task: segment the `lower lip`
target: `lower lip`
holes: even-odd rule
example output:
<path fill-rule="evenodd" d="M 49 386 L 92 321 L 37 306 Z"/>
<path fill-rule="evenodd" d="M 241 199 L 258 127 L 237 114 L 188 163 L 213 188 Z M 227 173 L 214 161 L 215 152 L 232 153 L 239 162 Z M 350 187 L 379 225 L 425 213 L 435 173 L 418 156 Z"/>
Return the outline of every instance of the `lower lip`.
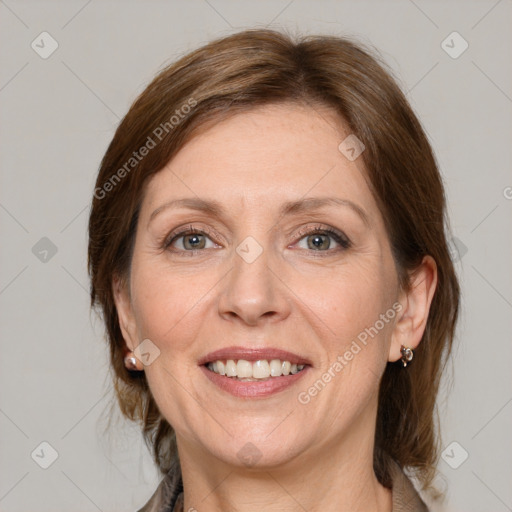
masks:
<path fill-rule="evenodd" d="M 220 375 L 208 369 L 205 365 L 199 366 L 209 380 L 223 390 L 236 397 L 245 398 L 261 398 L 269 396 L 282 391 L 288 388 L 297 382 L 309 370 L 310 366 L 305 366 L 304 369 L 297 373 L 292 375 L 276 377 L 270 377 L 269 379 L 258 381 L 243 381 L 233 378 Z"/>

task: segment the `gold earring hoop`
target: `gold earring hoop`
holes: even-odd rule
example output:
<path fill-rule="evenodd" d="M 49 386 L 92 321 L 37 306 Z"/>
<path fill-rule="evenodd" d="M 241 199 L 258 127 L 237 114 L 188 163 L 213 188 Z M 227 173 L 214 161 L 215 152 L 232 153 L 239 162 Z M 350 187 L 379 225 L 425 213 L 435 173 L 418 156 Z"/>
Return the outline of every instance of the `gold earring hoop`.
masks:
<path fill-rule="evenodd" d="M 405 368 L 410 361 L 412 361 L 414 354 L 413 350 L 409 347 L 402 345 L 400 351 L 402 355 L 401 359 L 403 367 Z"/>

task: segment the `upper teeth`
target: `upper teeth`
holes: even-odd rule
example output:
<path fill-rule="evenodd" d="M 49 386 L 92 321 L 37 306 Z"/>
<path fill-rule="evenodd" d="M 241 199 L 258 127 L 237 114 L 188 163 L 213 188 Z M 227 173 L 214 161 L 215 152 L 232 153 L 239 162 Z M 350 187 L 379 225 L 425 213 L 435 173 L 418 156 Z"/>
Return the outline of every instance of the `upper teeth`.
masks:
<path fill-rule="evenodd" d="M 277 377 L 283 375 L 295 374 L 299 371 L 303 369 L 305 365 L 292 364 L 288 361 L 282 361 L 278 359 L 269 360 L 259 360 L 252 362 L 241 359 L 237 361 L 233 360 L 224 361 L 220 360 L 208 363 L 207 368 L 214 372 L 229 377 L 256 379 L 266 379 L 270 377 Z"/>

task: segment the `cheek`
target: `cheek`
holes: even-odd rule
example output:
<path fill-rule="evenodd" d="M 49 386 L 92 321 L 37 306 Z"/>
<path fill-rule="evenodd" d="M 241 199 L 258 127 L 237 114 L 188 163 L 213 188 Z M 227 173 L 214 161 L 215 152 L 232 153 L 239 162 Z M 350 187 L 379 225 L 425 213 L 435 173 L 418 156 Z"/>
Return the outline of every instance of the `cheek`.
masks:
<path fill-rule="evenodd" d="M 311 300 L 309 306 L 328 328 L 327 335 L 321 340 L 323 352 L 321 367 L 310 385 L 300 398 L 314 401 L 318 411 L 323 411 L 331 424 L 343 424 L 361 413 L 371 400 L 376 400 L 380 378 L 387 363 L 390 341 L 396 313 L 392 307 L 394 299 L 391 286 L 377 266 L 351 267 L 330 280 L 323 293 L 310 294 Z M 317 384 L 318 379 L 325 383 L 325 393 L 323 384 Z"/>
<path fill-rule="evenodd" d="M 202 398 L 201 390 L 197 390 L 197 362 L 200 346 L 196 341 L 205 339 L 204 330 L 209 334 L 208 323 L 215 320 L 213 299 L 220 276 L 214 272 L 186 272 L 174 270 L 162 257 L 160 261 L 153 259 L 139 262 L 138 266 L 132 267 L 132 288 L 136 321 L 139 339 L 149 339 L 159 348 L 159 356 L 153 363 L 144 369 L 153 397 L 168 421 L 182 432 L 193 432 L 198 420 L 197 416 L 204 414 L 204 409 L 191 406 L 191 395 L 194 403 Z"/>
<path fill-rule="evenodd" d="M 353 265 L 316 281 L 315 286 L 304 287 L 304 283 L 297 283 L 298 295 L 309 298 L 308 305 L 311 309 L 323 322 L 332 342 L 331 350 L 342 350 L 354 340 L 359 337 L 364 340 L 364 335 L 358 336 L 377 324 L 379 337 L 387 337 L 391 328 L 391 321 L 385 322 L 380 321 L 381 315 L 386 314 L 393 302 L 392 288 L 380 267 L 368 264 L 366 265 Z"/>
<path fill-rule="evenodd" d="M 212 285 L 202 276 L 196 279 L 192 276 L 178 274 L 159 262 L 142 262 L 132 268 L 132 289 L 138 333 L 141 338 L 150 338 L 164 349 L 171 341 L 174 348 L 182 337 L 178 335 L 184 328 L 191 329 L 195 323 L 191 323 L 195 310 Z"/>
<path fill-rule="evenodd" d="M 158 359 L 144 369 L 151 392 L 159 408 L 169 422 L 182 431 L 194 431 L 193 424 L 197 419 L 194 415 L 194 410 L 190 406 L 190 395 L 197 396 L 191 376 L 196 369 L 193 340 L 197 337 L 202 325 L 201 318 L 205 313 L 201 300 L 212 286 L 201 279 L 197 281 L 189 276 L 182 276 L 165 268 L 158 268 L 158 264 L 148 264 L 133 272 L 132 286 L 138 335 L 141 340 L 148 338 L 157 346 L 160 352 Z"/>

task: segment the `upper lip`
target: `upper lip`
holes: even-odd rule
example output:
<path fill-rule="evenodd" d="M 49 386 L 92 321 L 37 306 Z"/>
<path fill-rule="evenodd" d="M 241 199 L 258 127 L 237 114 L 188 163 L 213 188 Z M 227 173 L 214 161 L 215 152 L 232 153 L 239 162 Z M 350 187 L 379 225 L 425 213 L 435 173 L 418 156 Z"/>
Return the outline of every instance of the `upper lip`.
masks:
<path fill-rule="evenodd" d="M 252 348 L 240 346 L 231 346 L 214 351 L 207 354 L 199 360 L 198 364 L 201 365 L 219 360 L 237 360 L 241 359 L 249 361 L 266 360 L 278 359 L 284 361 L 288 361 L 293 364 L 306 364 L 311 365 L 310 360 L 297 354 L 287 351 L 271 347 L 263 348 Z"/>

